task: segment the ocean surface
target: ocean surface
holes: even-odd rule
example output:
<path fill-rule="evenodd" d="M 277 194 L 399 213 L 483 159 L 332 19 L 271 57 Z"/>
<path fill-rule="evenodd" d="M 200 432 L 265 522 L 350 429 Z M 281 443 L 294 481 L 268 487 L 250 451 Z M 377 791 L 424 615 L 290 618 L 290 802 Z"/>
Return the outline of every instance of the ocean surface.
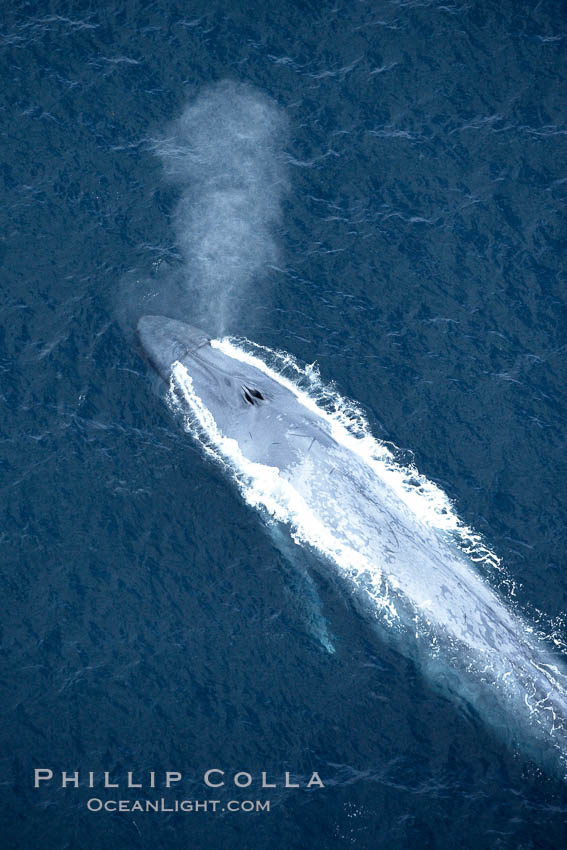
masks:
<path fill-rule="evenodd" d="M 185 431 L 140 349 L 134 328 L 141 315 L 158 312 L 199 326 L 212 336 L 235 335 L 317 366 L 321 382 L 340 397 L 357 401 L 374 436 L 448 495 L 456 513 L 498 559 L 473 565 L 565 665 L 567 657 L 566 317 L 567 11 L 555 0 L 339 0 L 335 2 L 21 2 L 3 2 L 0 31 L 1 65 L 0 343 L 1 841 L 3 848 L 252 850 L 318 848 L 558 850 L 567 845 L 567 782 L 426 677 L 411 653 L 388 639 L 388 623 L 365 609 L 336 566 L 246 503 L 235 484 Z M 219 800 L 224 812 L 89 812 L 87 801 L 132 799 Z M 228 812 L 228 800 L 271 800 L 270 811 Z M 202 783 L 206 769 L 225 770 L 226 787 L 211 790 Z M 80 788 L 61 788 L 61 771 L 80 772 Z M 34 789 L 35 768 L 53 770 L 54 779 Z M 240 771 L 253 775 L 250 788 L 235 788 L 231 778 Z M 164 771 L 181 771 L 184 780 L 165 790 Z M 121 789 L 102 789 L 104 770 Z M 143 791 L 124 788 L 129 770 Z M 326 787 L 304 787 L 315 771 Z M 277 789 L 260 789 L 262 771 Z M 283 788 L 285 771 L 300 788 Z"/>

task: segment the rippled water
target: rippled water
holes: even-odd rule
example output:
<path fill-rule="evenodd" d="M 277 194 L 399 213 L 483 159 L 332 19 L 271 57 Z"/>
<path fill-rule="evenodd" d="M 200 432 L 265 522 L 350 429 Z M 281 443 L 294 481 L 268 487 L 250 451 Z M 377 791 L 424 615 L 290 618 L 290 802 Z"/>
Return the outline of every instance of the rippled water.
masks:
<path fill-rule="evenodd" d="M 179 426 L 138 348 L 133 328 L 141 313 L 158 312 L 290 352 L 362 406 L 373 433 L 449 495 L 458 514 L 500 559 L 502 570 L 486 564 L 486 577 L 561 657 L 565 655 L 565 350 L 565 11 L 553 2 L 378 2 L 254 4 L 9 4 L 2 21 L 2 385 L 2 831 L 9 848 L 218 847 L 558 848 L 564 843 L 565 784 L 510 745 L 506 728 L 492 730 L 466 705 L 438 691 L 364 614 L 348 584 L 321 559 L 261 522 L 231 483 Z M 317 770 L 326 788 L 274 790 L 271 813 L 89 813 L 90 788 L 33 787 L 34 767 L 117 775 L 178 769 L 186 780 L 169 798 L 210 799 L 200 777 L 207 768 L 267 773 L 279 783 L 287 770 L 302 784 Z M 247 798 L 266 797 L 255 783 Z M 228 787 L 218 798 L 244 796 Z"/>

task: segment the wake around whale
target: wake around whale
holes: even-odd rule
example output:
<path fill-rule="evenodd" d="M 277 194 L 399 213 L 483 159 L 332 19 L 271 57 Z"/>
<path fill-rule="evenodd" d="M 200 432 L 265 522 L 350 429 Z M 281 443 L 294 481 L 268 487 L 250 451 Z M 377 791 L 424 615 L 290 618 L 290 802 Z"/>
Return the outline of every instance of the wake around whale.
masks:
<path fill-rule="evenodd" d="M 169 386 L 168 402 L 182 413 L 186 428 L 229 473 L 247 501 L 270 518 L 288 526 L 295 541 L 309 545 L 332 562 L 404 652 L 417 660 L 423 672 L 544 765 L 553 765 L 565 778 L 567 753 L 567 680 L 558 660 L 534 637 L 532 628 L 492 589 L 473 561 L 496 562 L 495 557 L 459 521 L 445 495 L 413 470 L 408 477 L 393 461 L 388 449 L 359 427 L 335 404 L 332 410 L 309 388 L 309 371 L 300 372 L 290 355 L 275 357 L 276 368 L 260 355 L 268 351 L 250 343 L 251 351 L 227 339 L 213 340 L 192 326 L 161 316 L 144 316 L 138 324 L 139 339 L 148 359 Z M 291 363 L 294 380 L 284 375 Z"/>

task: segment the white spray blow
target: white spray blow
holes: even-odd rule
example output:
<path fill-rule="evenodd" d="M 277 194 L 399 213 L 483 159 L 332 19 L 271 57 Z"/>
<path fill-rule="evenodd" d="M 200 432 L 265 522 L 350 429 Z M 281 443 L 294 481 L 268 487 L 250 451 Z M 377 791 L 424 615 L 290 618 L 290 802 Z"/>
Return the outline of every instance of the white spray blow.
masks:
<path fill-rule="evenodd" d="M 271 99 L 250 86 L 223 81 L 200 94 L 171 126 L 166 136 L 155 147 L 169 179 L 181 189 L 181 197 L 175 213 L 177 244 L 182 254 L 185 285 L 191 291 L 194 323 L 217 333 L 225 332 L 229 319 L 234 321 L 246 300 L 247 288 L 253 283 L 260 288 L 260 275 L 278 257 L 273 232 L 281 216 L 281 200 L 286 187 L 286 175 L 281 151 L 287 128 L 285 115 Z"/>

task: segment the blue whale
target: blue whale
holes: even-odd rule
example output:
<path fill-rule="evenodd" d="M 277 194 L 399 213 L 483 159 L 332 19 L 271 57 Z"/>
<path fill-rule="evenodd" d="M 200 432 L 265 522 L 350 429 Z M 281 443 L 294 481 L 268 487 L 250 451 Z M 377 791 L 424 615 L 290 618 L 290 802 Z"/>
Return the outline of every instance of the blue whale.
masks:
<path fill-rule="evenodd" d="M 224 464 L 252 505 L 265 507 L 274 518 L 290 524 L 295 541 L 307 543 L 325 555 L 356 588 L 376 618 L 380 619 L 405 653 L 416 658 L 425 674 L 466 703 L 487 723 L 502 730 L 541 763 L 553 764 L 565 778 L 567 749 L 567 703 L 566 678 L 560 662 L 533 635 L 533 629 L 509 607 L 447 533 L 425 521 L 358 450 L 355 440 L 341 439 L 322 412 L 291 385 L 249 358 L 239 358 L 195 327 L 163 316 L 144 316 L 138 324 L 139 339 L 146 356 L 171 389 L 187 419 L 191 433 Z"/>

